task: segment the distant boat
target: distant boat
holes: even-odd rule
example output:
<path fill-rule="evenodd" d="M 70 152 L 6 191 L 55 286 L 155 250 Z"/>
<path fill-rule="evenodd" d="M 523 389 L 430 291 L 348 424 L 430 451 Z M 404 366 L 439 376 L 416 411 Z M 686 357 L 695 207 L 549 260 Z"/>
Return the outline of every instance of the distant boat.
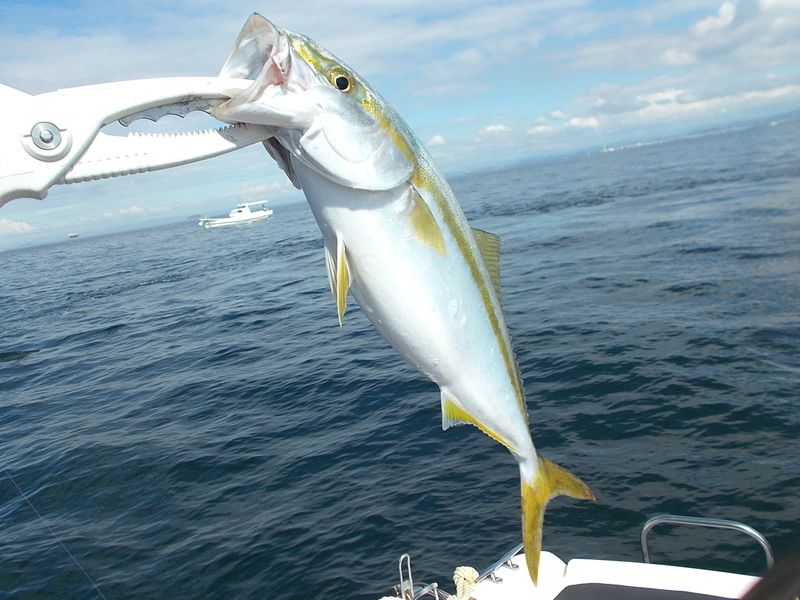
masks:
<path fill-rule="evenodd" d="M 68 235 L 68 239 L 73 239 L 79 237 L 79 234 L 75 233 L 69 233 Z"/>
<path fill-rule="evenodd" d="M 267 207 L 265 202 L 238 203 L 229 213 L 227 217 L 222 217 L 212 218 L 204 217 L 199 220 L 198 225 L 205 228 L 217 227 L 265 220 L 273 214 L 273 210 Z M 254 210 L 249 207 L 257 206 L 261 207 Z"/>

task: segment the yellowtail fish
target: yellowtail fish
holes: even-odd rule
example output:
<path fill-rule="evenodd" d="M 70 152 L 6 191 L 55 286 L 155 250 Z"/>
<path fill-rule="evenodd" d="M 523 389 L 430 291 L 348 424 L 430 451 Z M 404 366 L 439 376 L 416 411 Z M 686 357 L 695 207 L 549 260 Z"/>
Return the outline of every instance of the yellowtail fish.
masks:
<path fill-rule="evenodd" d="M 593 493 L 579 478 L 537 454 L 531 437 L 522 383 L 501 306 L 499 279 L 499 238 L 493 234 L 471 228 L 449 186 L 416 136 L 388 103 L 346 64 L 305 36 L 288 32 L 255 13 L 247 22 L 219 75 L 254 79 L 254 84 L 211 112 L 218 120 L 265 125 L 273 132 L 264 145 L 295 186 L 303 190 L 324 237 L 326 264 L 341 325 L 350 292 L 375 326 L 401 355 L 441 387 L 442 428 L 469 422 L 510 450 L 518 462 L 521 476 L 523 537 L 529 574 L 536 584 L 545 506 L 551 497 L 560 494 L 593 500 Z"/>

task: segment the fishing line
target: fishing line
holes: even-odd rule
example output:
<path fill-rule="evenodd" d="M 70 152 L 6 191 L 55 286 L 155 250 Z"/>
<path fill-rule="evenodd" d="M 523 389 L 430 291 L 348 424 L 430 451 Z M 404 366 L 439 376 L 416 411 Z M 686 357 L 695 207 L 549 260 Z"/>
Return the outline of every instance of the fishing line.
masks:
<path fill-rule="evenodd" d="M 61 540 L 55 533 L 48 523 L 35 507 L 8 471 L 7 469 L 3 469 L 5 474 L 17 490 L 20 495 L 26 502 L 45 526 L 52 536 L 63 549 L 89 581 L 95 589 L 100 597 L 106 600 L 106 598 L 95 582 L 87 572 L 80 564 L 75 557 Z"/>

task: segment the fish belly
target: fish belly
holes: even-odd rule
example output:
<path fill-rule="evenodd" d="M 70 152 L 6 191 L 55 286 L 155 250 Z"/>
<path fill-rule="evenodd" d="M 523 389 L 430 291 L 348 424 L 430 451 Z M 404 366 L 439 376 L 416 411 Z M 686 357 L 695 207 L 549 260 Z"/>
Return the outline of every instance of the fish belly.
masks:
<path fill-rule="evenodd" d="M 401 187 L 383 192 L 357 190 L 340 186 L 318 175 L 307 167 L 297 165 L 296 169 L 313 213 L 322 231 L 328 251 L 335 257 L 339 239 L 343 242 L 351 280 L 351 291 L 368 318 L 399 353 L 436 383 L 442 391 L 479 423 L 502 438 L 518 458 L 535 456 L 526 418 L 518 401 L 480 290 L 466 258 L 459 249 L 451 232 L 443 225 L 444 251 L 435 250 L 418 238 L 407 216 L 410 210 L 407 189 Z"/>

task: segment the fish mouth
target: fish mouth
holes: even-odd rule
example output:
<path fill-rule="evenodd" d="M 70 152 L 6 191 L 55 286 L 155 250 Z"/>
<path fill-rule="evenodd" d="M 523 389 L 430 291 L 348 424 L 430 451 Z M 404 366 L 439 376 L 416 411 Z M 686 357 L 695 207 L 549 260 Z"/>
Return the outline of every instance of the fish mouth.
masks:
<path fill-rule="evenodd" d="M 252 85 L 212 111 L 213 116 L 225 122 L 239 122 L 294 129 L 301 129 L 307 126 L 308 114 L 302 96 L 304 81 L 302 70 L 293 69 L 291 35 L 261 15 L 252 14 L 246 22 L 220 72 L 220 77 L 246 78 L 253 81 Z"/>
<path fill-rule="evenodd" d="M 220 77 L 229 77 L 262 80 L 264 87 L 270 85 L 281 86 L 287 82 L 291 65 L 289 37 L 286 32 L 262 16 L 254 13 L 244 25 L 233 47 L 220 72 Z"/>

